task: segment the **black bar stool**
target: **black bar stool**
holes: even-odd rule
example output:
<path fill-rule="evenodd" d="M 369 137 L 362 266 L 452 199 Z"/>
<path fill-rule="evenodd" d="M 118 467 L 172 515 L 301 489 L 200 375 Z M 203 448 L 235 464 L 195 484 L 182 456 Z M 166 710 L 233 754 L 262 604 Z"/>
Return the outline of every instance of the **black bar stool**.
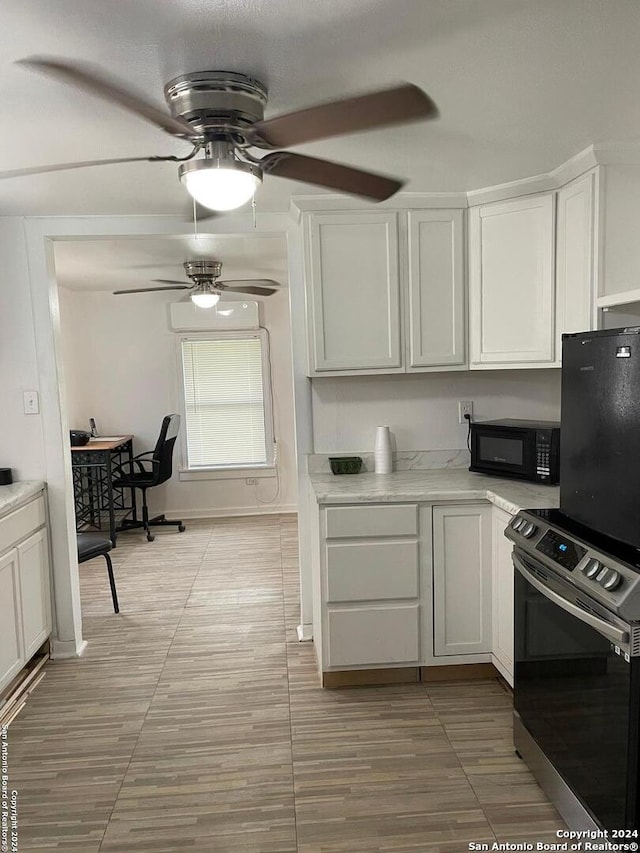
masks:
<path fill-rule="evenodd" d="M 114 609 L 114 613 L 119 613 L 119 608 L 112 563 L 111 559 L 108 552 L 112 549 L 112 542 L 108 535 L 96 532 L 78 532 L 77 537 L 78 563 L 81 563 L 103 555 L 106 561 Z"/>

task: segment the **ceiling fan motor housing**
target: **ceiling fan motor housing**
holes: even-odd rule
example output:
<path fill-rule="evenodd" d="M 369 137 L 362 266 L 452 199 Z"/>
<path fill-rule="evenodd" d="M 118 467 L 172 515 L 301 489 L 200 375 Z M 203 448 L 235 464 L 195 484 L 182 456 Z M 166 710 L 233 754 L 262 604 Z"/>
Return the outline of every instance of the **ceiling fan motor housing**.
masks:
<path fill-rule="evenodd" d="M 174 118 L 183 118 L 208 140 L 227 136 L 239 137 L 236 141 L 245 142 L 244 130 L 263 119 L 267 100 L 267 88 L 259 81 L 239 73 L 223 71 L 203 71 L 186 74 L 175 78 L 164 86 L 165 99 Z"/>
<path fill-rule="evenodd" d="M 187 276 L 192 280 L 198 284 L 204 282 L 209 281 L 213 282 L 220 277 L 222 270 L 222 263 L 218 261 L 204 260 L 187 260 L 183 265 Z"/>

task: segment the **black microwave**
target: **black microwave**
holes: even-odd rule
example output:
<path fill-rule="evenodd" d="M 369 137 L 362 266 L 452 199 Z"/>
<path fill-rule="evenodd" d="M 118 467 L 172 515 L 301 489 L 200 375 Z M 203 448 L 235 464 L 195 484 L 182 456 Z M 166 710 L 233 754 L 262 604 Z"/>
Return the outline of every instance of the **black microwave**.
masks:
<path fill-rule="evenodd" d="M 471 460 L 470 471 L 496 476 L 500 476 L 549 484 L 559 484 L 559 468 L 560 424 L 556 422 L 534 421 L 515 419 L 473 422 L 470 425 L 470 442 Z"/>

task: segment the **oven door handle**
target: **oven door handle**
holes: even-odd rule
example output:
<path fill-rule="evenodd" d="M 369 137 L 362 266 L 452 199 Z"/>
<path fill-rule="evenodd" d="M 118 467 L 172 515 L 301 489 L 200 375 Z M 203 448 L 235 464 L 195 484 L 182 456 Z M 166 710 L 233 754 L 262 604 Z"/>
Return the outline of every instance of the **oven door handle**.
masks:
<path fill-rule="evenodd" d="M 615 644 L 621 646 L 627 645 L 629 641 L 629 633 L 614 626 L 604 620 L 585 611 L 546 586 L 528 570 L 516 554 L 512 552 L 512 558 L 514 566 L 529 583 L 543 595 L 562 609 L 592 627 L 605 637 Z"/>

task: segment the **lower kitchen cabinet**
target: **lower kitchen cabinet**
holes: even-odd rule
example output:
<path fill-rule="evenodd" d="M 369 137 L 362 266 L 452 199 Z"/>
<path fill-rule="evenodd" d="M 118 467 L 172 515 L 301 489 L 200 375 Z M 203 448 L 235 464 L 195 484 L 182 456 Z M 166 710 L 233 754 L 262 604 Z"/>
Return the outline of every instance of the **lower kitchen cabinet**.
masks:
<path fill-rule="evenodd" d="M 321 666 L 322 670 L 417 665 L 420 657 L 420 610 L 418 508 L 416 504 L 329 506 L 321 511 L 321 558 L 320 563 L 322 606 L 319 616 L 321 620 Z"/>
<path fill-rule="evenodd" d="M 434 657 L 491 653 L 491 507 L 486 504 L 433 506 Z"/>
<path fill-rule="evenodd" d="M 400 503 L 321 506 L 315 514 L 316 559 L 314 569 L 314 633 L 320 668 L 322 672 L 492 662 L 511 685 L 513 666 L 513 571 L 511 561 L 511 544 L 503 533 L 512 516 L 488 502 L 469 501 L 458 504 Z"/>
<path fill-rule="evenodd" d="M 492 510 L 492 619 L 493 625 L 492 636 L 492 662 L 513 688 L 514 622 L 514 571 L 511 556 L 512 544 L 504 535 L 504 531 L 513 516 L 499 508 L 494 506 Z"/>
<path fill-rule="evenodd" d="M 7 686 L 50 635 L 52 626 L 50 592 L 50 576 L 48 534 L 46 526 L 46 508 L 44 496 L 40 494 L 28 503 L 0 519 L 0 601 L 2 605 L 2 617 L 0 621 L 0 690 Z"/>

